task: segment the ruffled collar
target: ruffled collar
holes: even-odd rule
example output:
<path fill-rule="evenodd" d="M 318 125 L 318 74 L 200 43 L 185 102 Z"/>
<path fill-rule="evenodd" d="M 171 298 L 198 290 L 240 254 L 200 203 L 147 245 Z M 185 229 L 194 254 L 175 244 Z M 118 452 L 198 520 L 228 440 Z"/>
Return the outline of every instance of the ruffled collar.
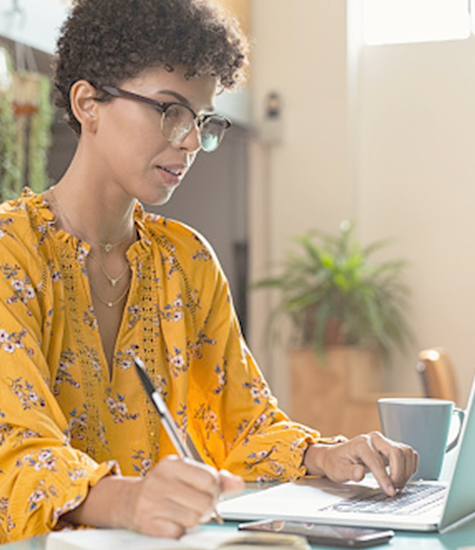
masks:
<path fill-rule="evenodd" d="M 57 229 L 56 224 L 56 218 L 47 199 L 42 192 L 38 194 L 32 191 L 29 187 L 25 187 L 18 201 L 24 202 L 31 211 L 33 215 L 39 216 L 57 240 L 74 249 L 78 260 L 83 260 L 90 250 L 90 245 L 85 241 L 72 235 L 63 229 Z M 151 234 L 146 222 L 148 215 L 145 211 L 143 205 L 137 200 L 134 212 L 134 220 L 137 228 L 138 238 L 129 248 L 126 254 L 130 261 L 135 257 L 150 252 L 151 242 Z M 38 227 L 42 224 L 38 223 Z"/>

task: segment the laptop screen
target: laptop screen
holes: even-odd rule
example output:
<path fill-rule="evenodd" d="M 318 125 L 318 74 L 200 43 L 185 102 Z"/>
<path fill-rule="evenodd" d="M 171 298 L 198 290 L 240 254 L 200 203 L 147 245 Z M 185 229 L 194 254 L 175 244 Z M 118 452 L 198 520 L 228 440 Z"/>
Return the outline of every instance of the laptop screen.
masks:
<path fill-rule="evenodd" d="M 443 513 L 439 528 L 441 532 L 461 520 L 475 514 L 475 400 L 475 377 L 472 385 L 468 403 L 466 410 L 459 442 L 455 451 L 457 453 L 452 473 L 450 479 Z"/>

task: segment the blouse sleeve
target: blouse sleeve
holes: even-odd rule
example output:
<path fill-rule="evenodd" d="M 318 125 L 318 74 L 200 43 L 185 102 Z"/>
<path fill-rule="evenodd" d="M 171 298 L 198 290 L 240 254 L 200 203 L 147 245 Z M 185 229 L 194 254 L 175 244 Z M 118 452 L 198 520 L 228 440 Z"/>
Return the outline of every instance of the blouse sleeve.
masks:
<path fill-rule="evenodd" d="M 230 296 L 227 281 L 218 264 L 214 260 L 214 273 L 206 275 L 206 287 L 200 296 L 209 296 L 209 301 L 203 300 L 202 309 L 206 306 L 207 314 L 194 347 L 195 353 L 191 378 L 189 403 L 194 403 L 194 410 L 189 411 L 188 420 L 190 433 L 210 463 L 219 468 L 225 468 L 250 480 L 289 480 L 305 475 L 306 469 L 302 464 L 304 454 L 310 443 L 329 443 L 333 441 L 321 438 L 318 432 L 291 421 L 278 407 L 277 403 L 244 341 Z"/>
<path fill-rule="evenodd" d="M 23 239 L 16 238 L 15 234 L 0 229 L 0 493 L 0 544 L 53 530 L 61 515 L 79 505 L 86 497 L 88 488 L 116 468 L 113 463 L 97 464 L 87 455 L 71 447 L 69 443 L 67 422 L 51 391 L 53 380 L 46 360 L 47 350 L 53 337 L 48 330 L 52 304 L 46 298 L 46 268 L 32 247 L 28 252 Z"/>

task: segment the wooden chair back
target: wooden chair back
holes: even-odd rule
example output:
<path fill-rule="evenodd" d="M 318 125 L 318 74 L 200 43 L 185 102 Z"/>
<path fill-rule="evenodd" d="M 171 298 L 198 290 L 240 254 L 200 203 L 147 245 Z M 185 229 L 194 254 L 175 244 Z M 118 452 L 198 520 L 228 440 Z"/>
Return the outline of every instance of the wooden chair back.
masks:
<path fill-rule="evenodd" d="M 437 347 L 423 350 L 419 354 L 419 361 L 416 368 L 420 376 L 425 396 L 435 398 L 444 399 L 454 401 L 457 405 L 458 393 L 457 379 L 453 363 L 448 353 L 443 348 Z"/>

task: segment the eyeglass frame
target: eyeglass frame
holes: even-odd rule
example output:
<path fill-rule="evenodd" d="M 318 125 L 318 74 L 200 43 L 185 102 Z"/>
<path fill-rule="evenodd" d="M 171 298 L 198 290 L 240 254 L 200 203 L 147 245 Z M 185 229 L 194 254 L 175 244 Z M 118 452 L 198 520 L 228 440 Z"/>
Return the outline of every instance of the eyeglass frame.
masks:
<path fill-rule="evenodd" d="M 207 151 L 203 147 L 201 141 L 201 135 L 200 131 L 202 126 L 207 119 L 214 117 L 224 121 L 225 124 L 222 136 L 224 136 L 227 130 L 232 126 L 232 122 L 228 118 L 223 115 L 214 113 L 209 114 L 199 115 L 188 105 L 182 102 L 164 102 L 147 97 L 115 86 L 103 85 L 96 88 L 113 97 L 133 100 L 153 107 L 158 112 L 163 115 L 170 106 L 177 105 L 186 108 L 191 114 L 195 123 L 195 127 L 198 131 L 200 146 L 205 152 L 214 152 L 219 146 L 221 140 L 215 150 Z M 192 129 L 184 135 L 178 143 L 180 143 L 191 133 Z M 105 98 L 95 97 L 95 101 L 104 101 Z M 167 138 L 171 143 L 174 141 Z M 161 125 L 162 135 L 163 133 L 163 128 Z"/>

